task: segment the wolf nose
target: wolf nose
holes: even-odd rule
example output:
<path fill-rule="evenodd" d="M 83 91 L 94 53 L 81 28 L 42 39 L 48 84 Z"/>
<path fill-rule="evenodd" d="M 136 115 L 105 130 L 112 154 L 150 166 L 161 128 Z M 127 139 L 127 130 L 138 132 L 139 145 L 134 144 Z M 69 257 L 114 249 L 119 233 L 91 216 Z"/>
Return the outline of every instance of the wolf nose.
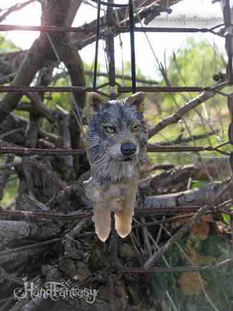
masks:
<path fill-rule="evenodd" d="M 133 155 L 136 151 L 136 145 L 133 143 L 125 143 L 121 145 L 121 151 L 124 156 L 128 156 Z"/>

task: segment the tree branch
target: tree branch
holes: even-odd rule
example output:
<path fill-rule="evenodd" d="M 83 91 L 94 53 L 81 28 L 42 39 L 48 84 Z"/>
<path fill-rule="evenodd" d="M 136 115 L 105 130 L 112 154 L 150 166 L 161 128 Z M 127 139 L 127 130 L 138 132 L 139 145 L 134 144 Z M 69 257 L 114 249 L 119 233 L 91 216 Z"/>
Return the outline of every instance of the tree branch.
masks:
<path fill-rule="evenodd" d="M 17 11 L 34 2 L 36 1 L 34 0 L 30 0 L 26 1 L 24 3 L 18 4 L 18 3 L 11 7 L 7 9 L 5 13 L 3 13 L 0 17 L 0 22 L 1 22 L 9 15 L 13 12 Z"/>
<path fill-rule="evenodd" d="M 149 135 L 150 138 L 168 126 L 168 125 L 173 124 L 179 121 L 182 117 L 184 115 L 194 108 L 195 108 L 202 103 L 214 96 L 216 93 L 218 91 L 229 84 L 226 82 L 222 82 L 212 87 L 210 91 L 206 91 L 196 97 L 192 99 L 185 105 L 184 105 L 172 115 L 164 119 L 157 124 L 156 124 L 154 128 L 150 130 Z"/>
<path fill-rule="evenodd" d="M 11 85 L 14 86 L 29 86 L 38 71 L 43 65 L 46 61 L 50 61 L 54 59 L 54 53 L 51 47 L 46 34 L 41 33 L 40 37 L 36 40 L 28 52 L 17 73 Z M 54 3 L 53 1 L 43 2 L 42 9 L 42 27 L 45 23 L 45 25 L 70 26 L 74 17 L 76 11 L 69 12 L 69 10 L 74 10 L 74 8 L 78 9 L 82 1 L 78 1 L 70 0 L 66 2 L 59 0 Z M 22 95 L 23 94 L 17 93 L 8 93 L 5 97 L 3 101 L 0 105 L 0 123 L 15 109 Z M 56 42 L 56 39 L 61 39 L 61 34 L 51 34 L 54 42 Z"/>
<path fill-rule="evenodd" d="M 183 206 L 188 206 L 197 205 L 201 206 L 214 204 L 215 205 L 223 202 L 230 198 L 228 189 L 229 185 L 229 181 L 225 181 L 223 182 L 214 182 L 206 186 L 199 188 L 176 193 L 162 195 L 147 197 L 145 199 L 144 206 L 146 209 L 151 208 L 168 208 Z"/>

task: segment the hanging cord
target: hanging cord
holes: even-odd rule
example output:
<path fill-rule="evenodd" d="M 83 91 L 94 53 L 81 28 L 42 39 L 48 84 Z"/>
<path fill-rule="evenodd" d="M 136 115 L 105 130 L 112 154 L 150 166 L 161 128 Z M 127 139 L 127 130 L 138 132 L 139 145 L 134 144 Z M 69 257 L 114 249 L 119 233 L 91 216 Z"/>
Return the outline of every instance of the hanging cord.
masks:
<path fill-rule="evenodd" d="M 131 67 L 132 89 L 132 93 L 135 93 L 136 91 L 136 75 L 135 58 L 135 48 L 134 31 L 134 13 L 133 0 L 129 0 L 129 10 L 130 28 L 130 35 L 131 53 Z"/>
<path fill-rule="evenodd" d="M 97 15 L 97 25 L 96 42 L 95 54 L 94 69 L 93 86 L 93 90 L 96 91 L 97 74 L 98 57 L 99 40 L 100 34 L 100 16 L 101 2 L 102 1 L 98 0 Z"/>

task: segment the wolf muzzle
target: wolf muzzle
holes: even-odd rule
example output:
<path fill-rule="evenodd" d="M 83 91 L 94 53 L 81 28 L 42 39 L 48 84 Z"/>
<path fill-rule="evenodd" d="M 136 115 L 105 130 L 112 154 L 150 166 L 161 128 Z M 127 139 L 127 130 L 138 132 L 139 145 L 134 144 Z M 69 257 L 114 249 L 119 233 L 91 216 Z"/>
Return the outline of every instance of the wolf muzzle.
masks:
<path fill-rule="evenodd" d="M 121 145 L 121 153 L 125 156 L 131 156 L 135 154 L 137 147 L 134 143 L 125 143 Z"/>

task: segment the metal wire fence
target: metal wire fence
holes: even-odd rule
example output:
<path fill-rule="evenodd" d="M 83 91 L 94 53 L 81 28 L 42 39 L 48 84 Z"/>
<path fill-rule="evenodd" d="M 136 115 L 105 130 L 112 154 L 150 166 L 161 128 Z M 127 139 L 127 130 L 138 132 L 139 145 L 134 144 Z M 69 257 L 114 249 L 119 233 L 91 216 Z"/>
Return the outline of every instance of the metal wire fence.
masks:
<path fill-rule="evenodd" d="M 209 29 L 208 28 L 164 27 L 134 27 L 132 6 L 131 2 L 131 18 L 130 29 L 126 27 L 114 25 L 111 28 L 111 43 L 116 34 L 131 31 L 132 87 L 125 87 L 116 83 L 115 68 L 109 71 L 109 84 L 112 88 L 112 93 L 107 95 L 111 98 L 115 98 L 124 93 L 139 91 L 160 93 L 161 92 L 171 93 L 180 92 L 212 92 L 227 97 L 231 118 L 231 122 L 229 126 L 229 141 L 215 147 L 209 146 L 204 147 L 202 146 L 186 147 L 176 146 L 166 146 L 148 145 L 148 152 L 187 152 L 216 151 L 230 156 L 231 167 L 233 167 L 233 155 L 220 150 L 222 146 L 228 144 L 233 144 L 233 101 L 231 96 L 220 91 L 222 87 L 232 85 L 233 81 L 232 60 L 233 55 L 232 46 L 233 39 L 231 34 L 224 35 L 217 32 L 218 28 L 223 26 L 227 29 L 232 26 L 230 14 L 230 5 L 229 0 L 225 0 L 226 5 L 224 9 L 224 24 L 217 25 Z M 227 52 L 228 59 L 226 80 L 222 83 L 212 86 L 201 87 L 193 86 L 162 86 L 136 87 L 135 59 L 135 50 L 133 36 L 135 32 L 166 33 L 210 33 L 226 38 Z M 30 92 L 76 92 L 80 93 L 94 91 L 101 92 L 100 88 L 96 85 L 97 74 L 98 48 L 98 39 L 105 35 L 103 30 L 100 29 L 100 26 L 97 22 L 97 32 L 94 80 L 93 87 L 87 87 L 73 86 L 61 87 L 53 86 L 49 87 L 39 86 L 0 86 L 0 92 L 11 92 L 23 94 Z M 85 154 L 85 150 L 55 149 L 21 148 L 5 146 L 0 148 L 0 154 L 11 154 L 23 156 L 36 155 L 50 156 L 53 155 L 76 155 Z M 68 32 L 76 32 L 86 34 L 93 33 L 92 29 L 76 27 L 38 26 L 0 25 L 0 31 L 11 31 L 15 30 L 32 31 L 37 31 L 49 33 Z M 114 44 L 107 44 L 110 62 L 114 62 Z M 13 211 L 15 212 L 5 212 L 5 217 L 12 216 L 18 216 L 25 217 L 25 212 Z M 174 272 L 174 269 L 155 268 L 147 271 L 152 273 L 157 272 Z M 218 265 L 199 267 L 192 267 L 193 271 L 198 271 L 208 269 L 216 269 Z M 165 122 L 175 123 L 183 115 L 180 109 L 179 114 L 175 114 L 171 119 Z M 69 216 L 73 219 L 74 217 L 79 218 L 88 217 L 92 214 L 88 212 L 82 214 Z M 163 125 L 160 121 L 151 132 L 151 136 L 155 134 L 157 129 L 162 129 Z M 172 208 L 172 212 L 184 212 L 185 207 Z M 145 273 L 145 269 L 132 269 L 131 273 Z M 171 212 L 163 208 L 159 208 L 155 211 L 165 214 Z M 113 12 L 114 4 L 108 5 L 109 17 Z M 48 213 L 42 213 L 42 216 L 35 213 L 35 217 L 50 217 Z M 188 209 L 197 212 L 201 206 L 195 206 Z M 130 272 L 130 269 L 120 271 L 120 273 Z M 99 5 L 107 5 L 102 1 L 98 1 Z M 178 271 L 186 271 L 184 267 Z M 150 208 L 149 213 L 154 212 Z M 64 216 L 58 215 L 58 218 Z M 175 237 L 177 240 L 180 236 Z M 141 214 L 145 216 L 145 212 Z"/>

